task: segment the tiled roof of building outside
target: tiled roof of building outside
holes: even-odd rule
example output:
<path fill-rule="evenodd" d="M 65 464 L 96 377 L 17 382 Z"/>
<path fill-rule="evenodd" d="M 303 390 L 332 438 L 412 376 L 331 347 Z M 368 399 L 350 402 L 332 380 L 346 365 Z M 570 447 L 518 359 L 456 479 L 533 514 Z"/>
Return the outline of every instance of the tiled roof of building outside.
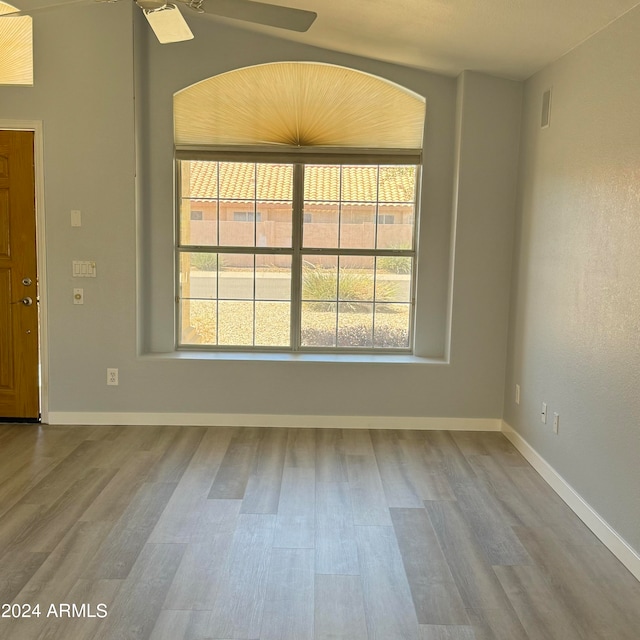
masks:
<path fill-rule="evenodd" d="M 415 167 L 401 165 L 380 167 L 379 172 L 377 165 L 342 166 L 342 180 L 340 167 L 336 165 L 306 165 L 304 197 L 306 201 L 367 203 L 376 202 L 395 204 L 413 203 L 415 195 Z M 292 196 L 293 167 L 289 164 L 260 164 L 237 162 L 221 162 L 191 161 L 186 163 L 190 169 L 190 197 L 197 200 L 212 199 L 253 200 L 290 201 Z"/>

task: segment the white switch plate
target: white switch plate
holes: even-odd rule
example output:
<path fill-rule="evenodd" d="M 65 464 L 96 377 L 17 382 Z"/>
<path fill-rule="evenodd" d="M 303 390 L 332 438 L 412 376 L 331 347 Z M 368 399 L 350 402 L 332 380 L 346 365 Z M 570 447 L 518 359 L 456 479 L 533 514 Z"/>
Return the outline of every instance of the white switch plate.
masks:
<path fill-rule="evenodd" d="M 74 288 L 73 291 L 73 301 L 74 305 L 80 305 L 84 304 L 84 298 L 83 289 L 81 288 Z"/>
<path fill-rule="evenodd" d="M 71 226 L 74 227 L 81 227 L 81 211 L 79 210 L 71 210 Z"/>
<path fill-rule="evenodd" d="M 96 265 L 95 261 L 84 261 L 72 260 L 72 271 L 73 277 L 96 277 Z"/>
<path fill-rule="evenodd" d="M 520 403 L 520 386 L 521 385 L 517 384 L 515 386 L 515 403 L 519 405 Z"/>
<path fill-rule="evenodd" d="M 559 428 L 559 414 L 554 412 L 553 425 L 553 430 L 555 434 L 558 434 Z"/>
<path fill-rule="evenodd" d="M 544 424 L 548 423 L 547 422 L 547 405 L 544 401 L 542 404 L 541 415 L 541 422 Z"/>

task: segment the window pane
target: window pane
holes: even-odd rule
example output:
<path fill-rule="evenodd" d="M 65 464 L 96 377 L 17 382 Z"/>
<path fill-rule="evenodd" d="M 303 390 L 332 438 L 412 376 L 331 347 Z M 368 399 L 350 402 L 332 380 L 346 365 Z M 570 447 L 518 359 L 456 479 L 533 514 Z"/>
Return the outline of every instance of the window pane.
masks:
<path fill-rule="evenodd" d="M 220 254 L 218 272 L 218 296 L 220 299 L 233 300 L 240 300 L 245 299 L 252 300 L 254 297 L 254 254 Z"/>
<path fill-rule="evenodd" d="M 256 195 L 257 199 L 278 202 L 290 202 L 293 198 L 293 165 L 289 164 L 267 164 L 263 163 L 257 165 L 257 180 Z"/>
<path fill-rule="evenodd" d="M 180 254 L 180 284 L 181 290 L 179 295 L 183 298 L 207 298 L 212 299 L 217 297 L 217 271 L 219 262 L 224 260 L 224 256 L 220 256 L 214 253 L 185 253 Z"/>
<path fill-rule="evenodd" d="M 257 223 L 256 234 L 256 246 L 263 247 L 292 247 L 292 229 L 293 207 L 291 201 L 285 202 L 274 202 L 258 201 L 256 204 L 256 219 Z"/>
<path fill-rule="evenodd" d="M 413 203 L 415 199 L 415 191 L 416 167 L 411 165 L 394 165 L 392 166 L 381 166 L 379 170 L 379 177 L 378 198 L 379 202 Z"/>
<path fill-rule="evenodd" d="M 376 283 L 375 296 L 377 302 L 385 301 L 394 302 L 409 302 L 411 298 L 411 287 L 412 265 L 413 259 L 408 257 L 394 256 L 383 256 L 376 259 Z"/>
<path fill-rule="evenodd" d="M 180 233 L 180 244 L 185 245 L 212 246 L 218 244 L 217 231 L 217 211 L 218 203 L 214 200 L 196 200 L 183 198 L 181 204 Z"/>
<path fill-rule="evenodd" d="M 349 301 L 348 307 L 350 305 L 355 311 L 362 302 L 372 302 L 374 298 L 374 257 L 352 256 L 342 256 L 339 260 L 339 272 L 338 299 L 342 301 Z"/>
<path fill-rule="evenodd" d="M 220 221 L 219 225 L 220 245 L 225 246 L 255 246 L 256 236 L 255 215 L 255 201 L 227 200 L 220 200 L 219 205 L 219 215 Z"/>
<path fill-rule="evenodd" d="M 340 208 L 338 203 L 304 201 L 303 246 L 311 248 L 338 248 L 339 221 L 339 214 Z"/>
<path fill-rule="evenodd" d="M 273 301 L 282 300 L 290 301 L 291 297 L 291 256 L 271 255 L 256 255 L 255 284 L 255 296 L 256 300 L 271 300 Z"/>
<path fill-rule="evenodd" d="M 335 310 L 335 301 L 337 301 L 337 290 L 338 278 L 337 274 L 338 258 L 335 256 L 303 256 L 302 291 L 302 299 L 305 301 L 325 301 L 333 303 L 327 306 Z"/>
<path fill-rule="evenodd" d="M 214 345 L 217 343 L 216 325 L 217 315 L 217 301 L 212 301 L 183 299 L 181 302 L 182 307 L 181 312 L 181 332 L 180 343 L 186 345 L 191 344 Z"/>
<path fill-rule="evenodd" d="M 375 308 L 374 348 L 398 348 L 405 349 L 409 347 L 410 308 L 412 307 L 408 304 L 377 304 Z"/>
<path fill-rule="evenodd" d="M 411 250 L 413 245 L 414 223 L 414 204 L 400 204 L 398 205 L 379 205 L 377 220 L 377 230 L 376 247 L 380 249 Z"/>
<path fill-rule="evenodd" d="M 305 165 L 304 184 L 304 200 L 336 202 L 340 200 L 340 166 L 336 165 Z"/>
<path fill-rule="evenodd" d="M 373 345 L 373 304 L 369 304 L 359 303 L 357 306 L 350 303 L 339 303 L 338 308 L 338 341 L 337 346 L 347 348 L 371 348 Z"/>
<path fill-rule="evenodd" d="M 219 162 L 219 195 L 220 199 L 247 200 L 254 200 L 256 196 L 256 167 L 255 163 L 230 162 Z"/>
<path fill-rule="evenodd" d="M 274 347 L 290 345 L 290 303 L 286 302 L 256 302 L 255 307 L 255 346 L 267 346 Z"/>
<path fill-rule="evenodd" d="M 375 203 L 377 199 L 378 166 L 374 165 L 364 165 L 362 166 L 342 166 L 341 185 L 341 200 L 344 202 Z"/>
<path fill-rule="evenodd" d="M 338 266 L 338 256 L 303 256 L 302 303 L 301 332 L 301 346 L 324 348 L 323 347 L 336 347 L 337 309 Z"/>
<path fill-rule="evenodd" d="M 254 302 L 225 301 L 221 300 L 218 304 L 218 337 L 220 345 L 229 346 L 253 346 L 253 338 Z"/>
<path fill-rule="evenodd" d="M 304 302 L 302 307 L 301 328 L 301 345 L 307 347 L 336 347 L 337 311 L 336 303 L 326 303 Z"/>
<path fill-rule="evenodd" d="M 343 204 L 341 208 L 340 231 L 340 248 L 374 248 L 375 244 L 375 236 L 376 208 L 375 204 L 362 204 L 355 203 L 351 204 Z"/>
<path fill-rule="evenodd" d="M 196 161 L 181 161 L 180 166 L 182 182 L 182 196 L 200 199 L 214 199 L 218 198 L 218 162 Z"/>

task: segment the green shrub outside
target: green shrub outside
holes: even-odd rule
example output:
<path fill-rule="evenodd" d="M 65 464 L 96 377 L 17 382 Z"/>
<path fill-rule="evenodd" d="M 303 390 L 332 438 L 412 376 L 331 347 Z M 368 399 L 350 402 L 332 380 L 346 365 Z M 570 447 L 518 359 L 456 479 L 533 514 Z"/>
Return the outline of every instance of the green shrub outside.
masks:
<path fill-rule="evenodd" d="M 223 257 L 218 254 L 212 253 L 192 253 L 190 256 L 190 260 L 191 268 L 202 271 L 216 271 L 218 268 L 223 266 Z"/>
<path fill-rule="evenodd" d="M 341 310 L 355 312 L 367 310 L 367 305 L 373 303 L 373 282 L 370 275 L 353 271 L 341 270 L 338 277 L 335 271 L 312 265 L 306 263 L 303 268 L 303 298 L 318 302 L 313 305 L 315 309 L 325 311 L 334 311 L 336 307 L 336 293 L 339 285 L 339 301 Z M 397 283 L 379 280 L 376 283 L 375 302 L 393 301 L 397 296 Z"/>

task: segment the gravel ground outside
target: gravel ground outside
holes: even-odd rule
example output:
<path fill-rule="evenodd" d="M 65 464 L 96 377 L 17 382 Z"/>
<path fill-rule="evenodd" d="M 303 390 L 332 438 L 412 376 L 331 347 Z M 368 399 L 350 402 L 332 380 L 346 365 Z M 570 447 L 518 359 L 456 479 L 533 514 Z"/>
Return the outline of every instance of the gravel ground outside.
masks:
<path fill-rule="evenodd" d="M 195 331 L 195 342 L 205 345 L 216 345 L 216 327 L 219 331 L 218 344 L 238 346 L 253 344 L 253 329 L 254 305 L 252 301 L 244 302 L 220 301 L 216 310 L 216 301 L 184 301 L 189 307 L 191 325 Z M 256 330 L 256 346 L 289 346 L 289 324 L 290 320 L 289 303 L 284 302 L 264 302 L 256 301 L 255 306 Z M 306 332 L 308 337 L 307 346 L 326 346 L 312 341 L 320 339 L 316 336 L 336 334 L 336 311 L 315 311 L 310 303 L 304 303 L 302 320 L 303 340 Z M 391 311 L 376 314 L 376 333 L 382 335 L 382 331 L 398 336 L 401 342 L 408 332 L 408 316 L 409 306 L 402 305 Z M 354 335 L 362 332 L 370 334 L 373 321 L 373 314 L 350 311 L 339 314 L 339 329 L 346 335 Z M 340 346 L 360 346 L 346 344 Z M 378 346 L 392 346 L 387 344 Z"/>

